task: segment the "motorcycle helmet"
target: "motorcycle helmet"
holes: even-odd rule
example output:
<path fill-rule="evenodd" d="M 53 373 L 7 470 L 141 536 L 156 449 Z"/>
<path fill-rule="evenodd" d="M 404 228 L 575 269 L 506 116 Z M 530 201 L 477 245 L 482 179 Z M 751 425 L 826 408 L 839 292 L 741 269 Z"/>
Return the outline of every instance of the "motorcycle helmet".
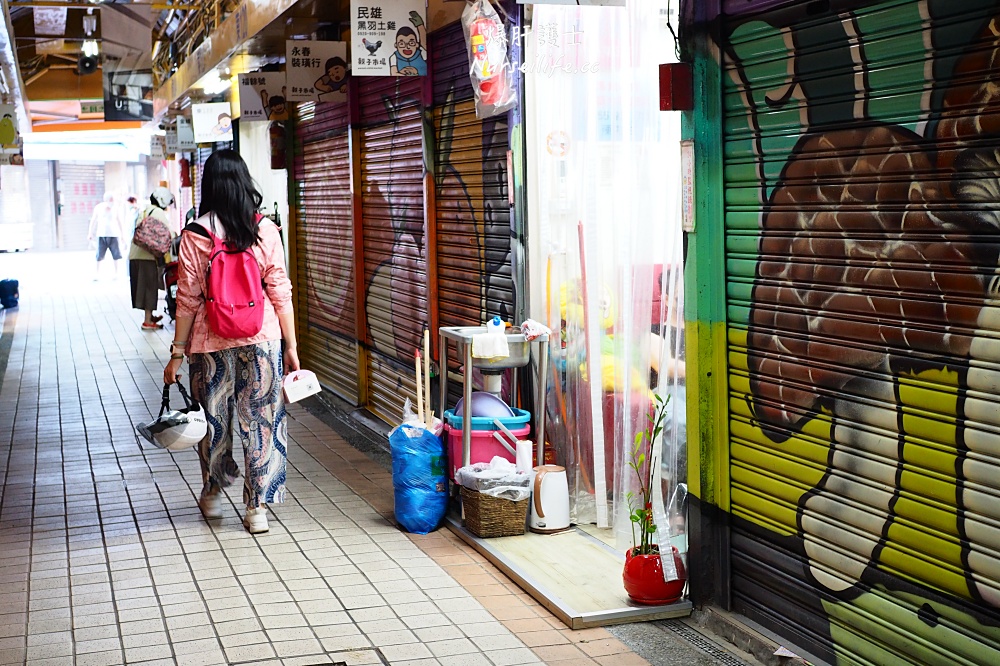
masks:
<path fill-rule="evenodd" d="M 172 451 L 180 451 L 197 445 L 207 434 L 207 421 L 204 411 L 199 403 L 191 399 L 184 387 L 178 381 L 177 385 L 186 406 L 179 410 L 171 410 L 169 402 L 169 385 L 164 386 L 160 413 L 156 419 L 149 423 L 136 425 L 137 431 L 143 438 L 158 447 Z"/>

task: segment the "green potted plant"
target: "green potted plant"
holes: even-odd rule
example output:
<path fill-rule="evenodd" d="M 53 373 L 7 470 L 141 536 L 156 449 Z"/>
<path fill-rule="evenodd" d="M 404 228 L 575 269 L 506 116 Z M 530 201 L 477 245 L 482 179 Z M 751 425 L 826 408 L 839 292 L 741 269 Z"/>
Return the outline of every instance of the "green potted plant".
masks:
<path fill-rule="evenodd" d="M 633 544 L 627 553 L 623 574 L 623 580 L 626 591 L 631 599 L 638 603 L 651 605 L 673 603 L 681 597 L 686 580 L 686 570 L 676 547 L 672 547 L 672 553 L 677 573 L 677 580 L 665 582 L 659 547 L 654 538 L 658 529 L 654 519 L 651 497 L 654 470 L 652 465 L 653 449 L 660 441 L 669 398 L 654 395 L 653 413 L 648 416 L 648 428 L 635 434 L 628 466 L 638 479 L 638 491 L 625 493 L 630 511 Z"/>

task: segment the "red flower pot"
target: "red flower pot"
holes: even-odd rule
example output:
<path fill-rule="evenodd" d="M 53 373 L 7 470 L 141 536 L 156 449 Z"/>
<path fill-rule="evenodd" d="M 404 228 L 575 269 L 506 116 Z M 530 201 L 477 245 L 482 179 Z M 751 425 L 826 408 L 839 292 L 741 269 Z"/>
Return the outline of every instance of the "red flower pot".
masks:
<path fill-rule="evenodd" d="M 623 580 L 625 589 L 631 599 L 639 604 L 654 605 L 673 603 L 680 599 L 687 579 L 686 570 L 676 547 L 672 548 L 678 579 L 665 583 L 659 554 L 649 555 L 632 555 L 631 548 L 626 554 L 626 560 L 623 572 Z"/>

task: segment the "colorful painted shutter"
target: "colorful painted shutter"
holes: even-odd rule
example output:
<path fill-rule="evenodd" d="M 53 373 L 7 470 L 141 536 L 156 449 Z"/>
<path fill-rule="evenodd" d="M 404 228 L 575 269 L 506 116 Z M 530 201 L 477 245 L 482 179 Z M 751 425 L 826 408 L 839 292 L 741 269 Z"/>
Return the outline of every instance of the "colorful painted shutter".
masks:
<path fill-rule="evenodd" d="M 431 35 L 434 83 L 434 120 L 436 143 L 435 169 L 436 191 L 437 298 L 440 326 L 459 326 L 478 325 L 495 315 L 512 322 L 514 294 L 511 263 L 511 235 L 507 159 L 509 145 L 507 115 L 480 120 L 476 115 L 465 43 L 460 23 L 455 23 Z M 457 372 L 460 362 L 452 345 L 449 368 Z M 450 385 L 457 393 L 461 383 L 454 382 Z"/>
<path fill-rule="evenodd" d="M 428 322 L 426 248 L 424 227 L 422 108 L 420 93 L 422 83 L 419 78 L 368 77 L 360 82 L 361 134 L 361 177 L 367 336 L 368 409 L 389 424 L 400 422 L 404 398 L 414 396 L 414 351 L 421 343 L 421 333 Z"/>
<path fill-rule="evenodd" d="M 730 376 L 731 599 L 734 608 L 824 660 L 852 664 L 985 664 L 1000 660 L 1000 347 L 997 188 L 1000 166 L 995 148 L 1000 136 L 993 109 L 1000 59 L 995 0 L 955 3 L 898 1 L 850 4 L 837 13 L 820 3 L 797 3 L 755 14 L 733 3 L 723 28 L 725 226 Z"/>
<path fill-rule="evenodd" d="M 300 104 L 296 121 L 297 148 L 294 169 L 296 212 L 296 247 L 299 305 L 304 310 L 298 318 L 306 327 L 301 336 L 303 366 L 314 371 L 325 386 L 353 404 L 359 401 L 358 351 L 355 326 L 354 261 L 350 182 L 350 157 L 348 133 L 348 104 Z"/>

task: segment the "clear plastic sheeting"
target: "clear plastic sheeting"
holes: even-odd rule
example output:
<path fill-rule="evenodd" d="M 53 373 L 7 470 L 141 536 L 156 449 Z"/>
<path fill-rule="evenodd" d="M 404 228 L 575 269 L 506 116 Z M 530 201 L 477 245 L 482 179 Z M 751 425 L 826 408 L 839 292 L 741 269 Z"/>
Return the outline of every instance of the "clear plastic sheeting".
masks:
<path fill-rule="evenodd" d="M 668 400 L 664 431 L 653 450 L 653 507 L 661 553 L 674 545 L 685 553 L 686 458 L 682 232 L 681 227 L 680 115 L 659 110 L 658 64 L 676 61 L 666 0 L 629 0 L 627 7 L 565 7 L 536 5 L 526 39 L 527 115 L 531 219 L 533 283 L 532 314 L 551 328 L 549 383 L 546 390 L 547 440 L 569 472 L 572 520 L 614 529 L 623 552 L 632 544 L 627 493 L 638 491 L 639 478 L 627 466 L 635 436 L 647 428 L 656 392 Z M 673 557 L 663 561 L 672 571 Z"/>

